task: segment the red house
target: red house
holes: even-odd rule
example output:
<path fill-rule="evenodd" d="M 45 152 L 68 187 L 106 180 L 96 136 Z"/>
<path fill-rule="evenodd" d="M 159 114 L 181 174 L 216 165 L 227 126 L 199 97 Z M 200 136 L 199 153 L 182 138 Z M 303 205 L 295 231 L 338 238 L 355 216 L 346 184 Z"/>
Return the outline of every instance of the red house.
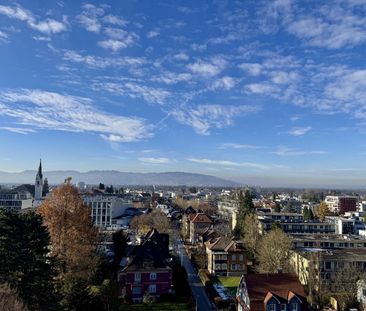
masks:
<path fill-rule="evenodd" d="M 172 286 L 172 271 L 167 262 L 168 257 L 169 259 L 169 251 L 168 247 L 169 243 L 169 237 L 165 234 L 160 234 L 154 229 L 147 234 L 143 243 L 135 247 L 127 261 L 126 265 L 119 273 L 119 280 L 122 287 L 122 292 L 126 298 L 131 299 L 134 303 L 138 303 L 142 302 L 144 294 L 148 294 L 154 298 L 158 297 L 161 295 L 170 293 Z"/>

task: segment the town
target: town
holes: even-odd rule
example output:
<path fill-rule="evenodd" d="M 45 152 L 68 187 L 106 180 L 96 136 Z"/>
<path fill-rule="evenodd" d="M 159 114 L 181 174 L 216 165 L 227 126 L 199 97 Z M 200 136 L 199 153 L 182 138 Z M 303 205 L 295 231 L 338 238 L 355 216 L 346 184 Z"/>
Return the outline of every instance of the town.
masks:
<path fill-rule="evenodd" d="M 43 309 L 47 299 L 62 298 L 59 305 L 66 310 L 296 310 L 361 310 L 366 302 L 366 227 L 364 219 L 366 211 L 366 194 L 332 191 L 263 189 L 246 187 L 232 188 L 147 186 L 88 185 L 81 181 L 74 185 L 70 176 L 62 184 L 54 185 L 49 184 L 40 164 L 33 184 L 1 186 L 0 199 L 0 251 L 7 256 L 1 256 L 1 279 L 14 287 L 30 310 Z M 57 274 L 32 276 L 34 265 L 46 266 Z M 41 236 L 46 233 L 39 216 L 43 216 L 43 223 L 48 229 L 50 240 Z M 17 247 L 28 254 L 26 259 L 18 258 Z M 50 297 L 39 296 L 43 287 L 47 286 Z M 10 225 L 17 222 L 19 232 Z M 33 242 L 45 239 L 36 247 Z M 14 263 L 20 260 L 26 260 L 23 265 Z M 55 266 L 51 265 L 50 257 L 55 259 Z M 59 261 L 63 263 L 62 268 L 56 266 Z M 6 288 L 2 288 L 2 295 L 6 295 Z M 14 293 L 9 292 L 8 297 L 14 298 Z M 77 301 L 79 307 L 72 305 Z M 56 286 L 68 286 L 61 289 Z"/>

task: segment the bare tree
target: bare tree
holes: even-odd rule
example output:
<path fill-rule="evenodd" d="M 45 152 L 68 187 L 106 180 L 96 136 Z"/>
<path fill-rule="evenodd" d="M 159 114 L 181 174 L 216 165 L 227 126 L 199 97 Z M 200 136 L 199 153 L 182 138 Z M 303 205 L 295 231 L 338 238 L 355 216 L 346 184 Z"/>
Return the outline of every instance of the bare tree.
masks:
<path fill-rule="evenodd" d="M 255 214 L 251 213 L 251 214 L 246 215 L 244 219 L 244 237 L 243 235 L 244 244 L 246 248 L 250 255 L 254 257 L 257 253 L 258 244 L 261 238 L 261 236 L 259 232 L 259 222 L 257 217 Z"/>
<path fill-rule="evenodd" d="M 19 297 L 16 291 L 11 288 L 8 284 L 0 284 L 0 311 L 27 311 L 27 309 L 24 305 L 22 301 Z"/>
<path fill-rule="evenodd" d="M 157 229 L 160 233 L 169 233 L 171 226 L 170 222 L 167 217 L 164 213 L 157 209 L 152 211 L 152 212 L 148 214 L 144 214 L 139 216 L 135 216 L 132 220 L 130 225 L 132 229 L 138 230 L 137 231 L 141 234 L 146 234 L 149 230 L 153 228 Z"/>
<path fill-rule="evenodd" d="M 263 237 L 259 243 L 258 252 L 259 268 L 258 266 L 260 272 L 275 273 L 279 271 L 279 270 L 288 271 L 290 270 L 290 259 L 291 255 L 292 243 L 291 238 L 285 234 L 282 230 L 277 228 L 272 230 L 267 234 Z"/>

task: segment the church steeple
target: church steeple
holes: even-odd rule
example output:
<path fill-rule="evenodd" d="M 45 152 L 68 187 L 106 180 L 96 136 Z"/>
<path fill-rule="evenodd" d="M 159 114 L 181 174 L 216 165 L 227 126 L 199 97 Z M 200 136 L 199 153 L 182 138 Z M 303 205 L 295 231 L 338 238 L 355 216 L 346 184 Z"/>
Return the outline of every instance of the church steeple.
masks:
<path fill-rule="evenodd" d="M 41 160 L 40 158 L 40 162 L 37 174 L 36 173 L 35 184 L 35 193 L 34 198 L 35 200 L 39 200 L 42 198 L 43 184 L 43 180 L 42 165 Z"/>
<path fill-rule="evenodd" d="M 41 177 L 39 178 L 43 178 L 42 169 L 42 165 L 41 160 L 40 158 L 40 162 L 37 175 Z"/>

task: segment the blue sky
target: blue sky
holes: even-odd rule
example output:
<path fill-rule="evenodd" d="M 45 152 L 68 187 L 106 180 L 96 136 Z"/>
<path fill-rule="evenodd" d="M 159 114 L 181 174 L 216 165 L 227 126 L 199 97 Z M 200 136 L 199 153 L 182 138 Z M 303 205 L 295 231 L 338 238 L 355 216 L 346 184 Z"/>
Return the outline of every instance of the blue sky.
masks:
<path fill-rule="evenodd" d="M 37 167 L 39 157 L 43 157 L 45 170 L 72 169 L 83 171 L 94 169 L 109 169 L 144 172 L 175 171 L 197 172 L 214 175 L 250 184 L 275 185 L 313 185 L 360 186 L 364 184 L 366 169 L 366 0 L 332 1 L 296 1 L 286 0 L 264 1 L 108 1 L 98 2 L 60 1 L 4 1 L 0 6 L 0 170 L 19 171 Z"/>

